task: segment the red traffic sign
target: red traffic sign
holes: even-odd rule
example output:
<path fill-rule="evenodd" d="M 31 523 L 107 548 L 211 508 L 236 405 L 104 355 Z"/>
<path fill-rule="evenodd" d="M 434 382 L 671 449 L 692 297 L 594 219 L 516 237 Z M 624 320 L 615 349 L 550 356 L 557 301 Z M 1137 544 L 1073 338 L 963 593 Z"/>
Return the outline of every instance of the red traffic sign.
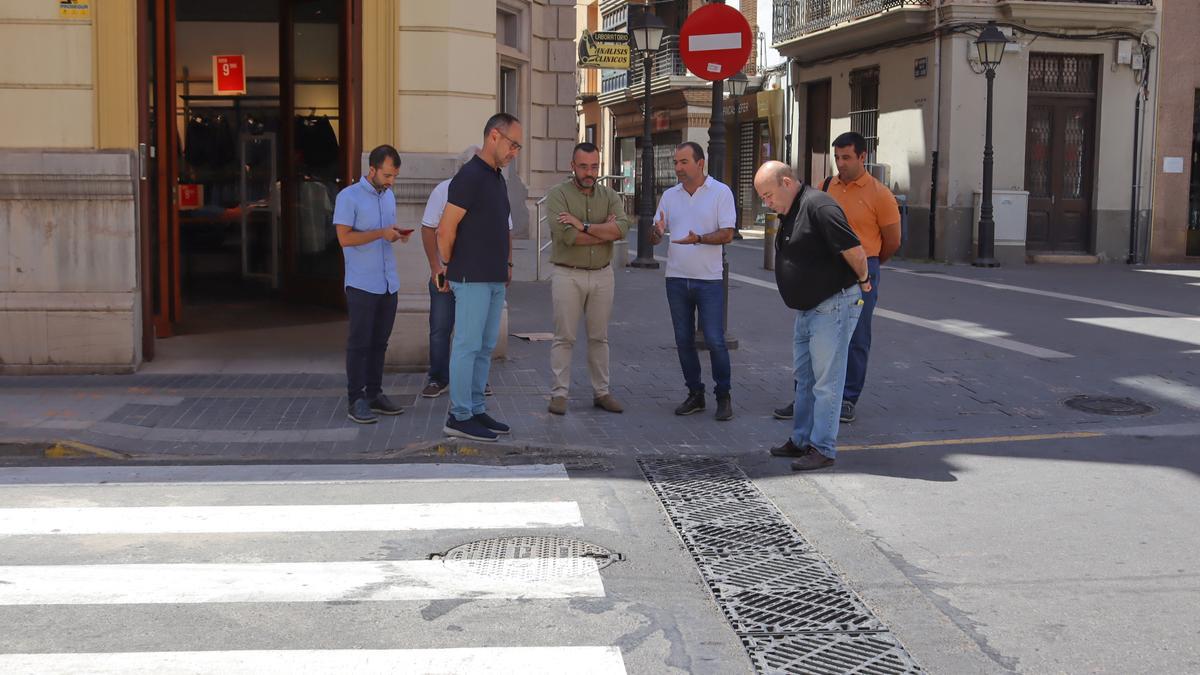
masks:
<path fill-rule="evenodd" d="M 746 64 L 753 44 L 750 25 L 739 11 L 725 4 L 708 4 L 689 15 L 680 32 L 680 53 L 687 68 L 696 76 L 711 81 L 724 80 L 741 70 Z"/>

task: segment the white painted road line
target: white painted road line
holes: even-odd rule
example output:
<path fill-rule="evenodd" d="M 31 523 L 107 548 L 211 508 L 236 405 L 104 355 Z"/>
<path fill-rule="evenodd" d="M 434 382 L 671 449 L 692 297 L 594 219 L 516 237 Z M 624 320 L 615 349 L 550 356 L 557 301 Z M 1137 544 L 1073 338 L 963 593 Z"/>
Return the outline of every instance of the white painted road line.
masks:
<path fill-rule="evenodd" d="M 618 675 L 626 672 L 619 647 L 579 647 L 472 648 L 381 650 L 352 649 L 342 650 L 280 650 L 147 652 L 115 653 L 0 654 L 0 672 L 27 675 L 113 675 L 117 674 L 178 675 L 260 675 L 264 673 L 304 673 L 308 675 L 429 675 L 450 673 L 468 675 L 521 673 L 525 675 L 549 675 L 570 672 L 576 675 Z"/>
<path fill-rule="evenodd" d="M 0 567 L 0 606 L 128 604 L 267 603 L 359 601 L 422 601 L 444 599 L 528 599 L 604 597 L 605 591 L 595 561 L 589 558 L 563 559 L 501 559 L 475 562 L 488 562 L 489 575 L 469 573 L 470 567 L 433 560 L 346 562 L 212 564 L 163 564 L 29 565 Z"/>
<path fill-rule="evenodd" d="M 1114 317 L 1110 318 L 1072 318 L 1071 321 L 1109 328 L 1156 338 L 1171 340 L 1200 347 L 1200 317 L 1161 318 L 1157 317 Z M 1200 353 L 1200 350 L 1194 350 L 1187 353 Z"/>
<path fill-rule="evenodd" d="M 954 336 L 968 339 L 1041 359 L 1050 359 L 1073 358 L 1073 355 L 1032 345 L 1002 337 L 1003 333 L 985 328 L 976 324 L 955 320 L 930 320 L 876 307 L 874 315 Z"/>
<path fill-rule="evenodd" d="M 201 483 L 206 484 L 345 484 L 420 481 L 559 481 L 569 479 L 563 464 L 496 466 L 460 464 L 358 464 L 230 465 L 110 467 L 17 467 L 0 469 L 0 485 L 155 484 Z"/>
<path fill-rule="evenodd" d="M 1182 407 L 1200 411 L 1200 387 L 1193 386 L 1185 383 L 1154 375 L 1122 377 L 1115 380 L 1118 384 L 1135 389 L 1147 395 L 1163 400 L 1169 401 Z"/>
<path fill-rule="evenodd" d="M 1182 277 L 1200 279 L 1200 270 L 1168 269 L 1137 269 L 1138 272 Z"/>
<path fill-rule="evenodd" d="M 933 279 L 981 286 L 997 290 L 1004 290 L 1081 303 L 1101 306 L 1133 313 L 1147 314 L 1155 316 L 1170 317 L 1190 317 L 1191 315 L 1169 311 L 1062 293 L 993 282 L 964 278 L 946 274 L 922 274 L 917 271 L 887 266 L 886 271 L 915 276 L 928 279 Z"/>
<path fill-rule="evenodd" d="M 877 316 L 918 326 L 946 334 L 968 339 L 1038 358 L 1048 359 L 1073 358 L 1073 355 L 1028 344 L 1002 337 L 1002 333 L 972 324 L 951 320 L 930 320 L 877 307 L 873 313 Z M 730 273 L 729 279 L 776 291 L 775 283 L 743 275 Z"/>
<path fill-rule="evenodd" d="M 519 502 L 455 503 L 305 505 L 12 508 L 0 509 L 0 536 L 23 535 L 159 534 L 377 531 L 582 527 L 582 517 L 576 502 Z"/>

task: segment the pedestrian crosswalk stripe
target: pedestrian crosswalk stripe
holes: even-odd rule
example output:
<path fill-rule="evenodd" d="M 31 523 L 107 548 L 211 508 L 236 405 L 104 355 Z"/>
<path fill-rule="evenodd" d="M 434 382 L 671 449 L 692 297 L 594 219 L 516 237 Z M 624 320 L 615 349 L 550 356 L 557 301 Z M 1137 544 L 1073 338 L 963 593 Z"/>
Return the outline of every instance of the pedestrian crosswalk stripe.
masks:
<path fill-rule="evenodd" d="M 569 479 L 563 464 L 495 466 L 470 464 L 357 464 L 296 465 L 237 465 L 106 467 L 13 467 L 0 470 L 0 485 L 133 484 L 176 484 L 185 483 L 224 484 L 340 484 L 427 481 L 561 481 Z"/>
<path fill-rule="evenodd" d="M 457 502 L 447 503 L 313 505 L 104 507 L 0 508 L 0 535 L 153 534 L 380 531 L 460 529 L 582 527 L 582 518 L 576 502 Z"/>
<path fill-rule="evenodd" d="M 63 675 L 123 673 L 151 673 L 155 675 L 194 675 L 213 673 L 225 675 L 258 675 L 269 672 L 303 672 L 309 675 L 341 675 L 348 672 L 357 675 L 431 675 L 435 673 L 475 674 L 520 672 L 524 675 L 546 675 L 570 672 L 576 675 L 614 675 L 626 672 L 619 647 L 578 646 L 571 647 L 464 648 L 384 650 L 271 650 L 95 653 L 0 654 L 0 672 L 34 675 Z"/>
<path fill-rule="evenodd" d="M 511 559 L 489 561 L 489 575 L 469 573 L 469 564 L 448 564 L 435 560 L 336 562 L 208 564 L 161 564 L 21 565 L 0 567 L 0 606 L 43 605 L 370 601 L 412 601 L 467 598 L 474 600 L 604 597 L 604 587 L 594 560 L 575 558 L 555 559 Z"/>

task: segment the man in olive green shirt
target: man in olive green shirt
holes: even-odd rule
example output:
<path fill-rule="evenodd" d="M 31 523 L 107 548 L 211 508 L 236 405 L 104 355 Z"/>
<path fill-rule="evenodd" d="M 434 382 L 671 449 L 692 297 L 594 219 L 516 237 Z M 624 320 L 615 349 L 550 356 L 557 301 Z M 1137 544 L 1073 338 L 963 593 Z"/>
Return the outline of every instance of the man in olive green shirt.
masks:
<path fill-rule="evenodd" d="M 609 390 L 609 361 L 608 328 L 614 297 L 613 242 L 624 238 L 631 226 L 620 197 L 614 190 L 597 182 L 600 171 L 600 153 L 594 144 L 585 142 L 575 146 L 571 160 L 572 178 L 548 190 L 546 204 L 553 245 L 551 261 L 555 266 L 552 281 L 552 295 L 555 329 L 551 352 L 553 380 L 549 412 L 560 415 L 566 414 L 572 354 L 580 318 L 585 316 L 588 339 L 588 361 L 595 406 L 614 413 L 623 412 L 623 408 Z"/>

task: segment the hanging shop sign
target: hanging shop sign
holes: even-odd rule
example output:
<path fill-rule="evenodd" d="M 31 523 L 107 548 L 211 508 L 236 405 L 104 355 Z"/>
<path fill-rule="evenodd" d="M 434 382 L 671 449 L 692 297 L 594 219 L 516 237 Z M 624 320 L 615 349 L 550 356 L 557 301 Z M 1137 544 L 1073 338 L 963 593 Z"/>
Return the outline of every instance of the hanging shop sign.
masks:
<path fill-rule="evenodd" d="M 61 18 L 80 19 L 85 19 L 90 17 L 90 3 L 85 1 L 81 2 L 69 0 L 59 0 L 59 15 Z"/>
<path fill-rule="evenodd" d="M 578 66 L 582 68 L 628 69 L 630 65 L 630 46 L 628 33 L 607 31 L 592 33 L 585 29 L 582 33 L 579 41 L 578 58 Z"/>
<path fill-rule="evenodd" d="M 247 93 L 246 84 L 245 61 L 244 55 L 214 55 L 212 67 L 213 71 L 213 92 L 217 95 L 241 95 Z"/>

